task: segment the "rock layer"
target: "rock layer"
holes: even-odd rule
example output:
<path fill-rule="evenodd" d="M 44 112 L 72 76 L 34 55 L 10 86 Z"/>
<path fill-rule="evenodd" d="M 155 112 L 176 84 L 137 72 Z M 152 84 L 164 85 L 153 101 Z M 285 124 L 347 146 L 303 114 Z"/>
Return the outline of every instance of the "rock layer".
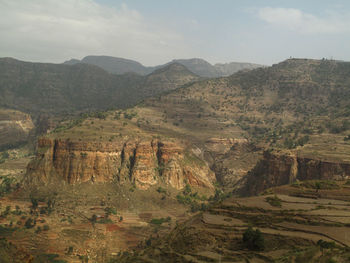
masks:
<path fill-rule="evenodd" d="M 137 188 L 142 189 L 147 189 L 151 186 L 160 183 L 164 183 L 177 189 L 181 189 L 188 183 L 193 186 L 212 188 L 215 180 L 215 176 L 206 163 L 197 159 L 193 156 L 189 156 L 185 148 L 180 145 L 170 141 L 148 140 L 131 140 L 115 142 L 86 142 L 44 138 L 38 139 L 38 150 L 37 157 L 28 165 L 26 178 L 28 182 L 49 183 L 57 179 L 65 182 L 69 184 L 73 184 L 87 182 L 108 182 L 118 180 L 122 184 L 128 181 L 134 183 Z"/>
<path fill-rule="evenodd" d="M 298 180 L 339 180 L 348 179 L 350 175 L 350 163 L 334 162 L 302 157 L 289 154 L 276 154 L 265 151 L 263 159 L 255 166 L 253 170 L 249 172 L 243 192 L 246 195 L 252 195 L 257 194 L 268 188 L 292 183 Z"/>

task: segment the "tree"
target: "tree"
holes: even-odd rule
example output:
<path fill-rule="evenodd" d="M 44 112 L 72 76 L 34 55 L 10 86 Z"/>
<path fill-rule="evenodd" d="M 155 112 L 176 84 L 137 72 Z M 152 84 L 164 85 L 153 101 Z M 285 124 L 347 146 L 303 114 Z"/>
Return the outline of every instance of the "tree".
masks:
<path fill-rule="evenodd" d="M 32 209 L 35 210 L 37 209 L 38 205 L 38 199 L 33 197 L 31 197 Z"/>
<path fill-rule="evenodd" d="M 25 227 L 29 229 L 30 228 L 34 227 L 35 226 L 35 222 L 32 218 L 28 218 L 25 223 Z"/>
<path fill-rule="evenodd" d="M 264 250 L 265 246 L 265 242 L 261 232 L 258 228 L 254 231 L 252 227 L 250 227 L 243 233 L 242 240 L 243 242 L 248 249 L 255 250 Z"/>
<path fill-rule="evenodd" d="M 319 246 L 322 253 L 323 256 L 324 249 L 333 249 L 335 246 L 335 242 L 331 242 L 325 241 L 321 239 L 319 241 L 318 239 L 317 245 Z"/>
<path fill-rule="evenodd" d="M 315 184 L 316 192 L 317 194 L 321 188 L 321 186 L 320 182 L 316 182 Z"/>
<path fill-rule="evenodd" d="M 93 214 L 90 220 L 92 223 L 93 224 L 95 224 L 97 222 L 97 218 L 96 214 Z"/>

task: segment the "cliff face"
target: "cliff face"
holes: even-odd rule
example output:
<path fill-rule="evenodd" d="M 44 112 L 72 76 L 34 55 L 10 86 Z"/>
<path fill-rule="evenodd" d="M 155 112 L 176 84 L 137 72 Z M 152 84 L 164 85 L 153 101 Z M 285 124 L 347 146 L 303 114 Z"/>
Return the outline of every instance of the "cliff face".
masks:
<path fill-rule="evenodd" d="M 246 139 L 226 138 L 227 139 L 211 138 L 206 141 L 206 149 L 207 159 L 209 160 L 211 169 L 215 172 L 217 176 L 217 180 L 224 185 L 233 187 L 240 183 L 242 178 L 246 176 L 247 172 L 254 168 L 258 161 L 261 157 L 261 154 L 256 147 L 252 144 Z"/>
<path fill-rule="evenodd" d="M 34 125 L 30 116 L 30 115 L 18 111 L 12 110 L 0 109 L 0 149 L 5 149 L 9 147 L 13 147 L 18 145 L 27 141 L 29 136 L 31 132 L 34 128 Z"/>
<path fill-rule="evenodd" d="M 38 142 L 38 150 L 37 157 L 28 165 L 26 178 L 28 182 L 49 183 L 55 180 L 62 180 L 69 184 L 73 184 L 85 182 L 109 182 L 113 180 L 117 180 L 122 184 L 128 181 L 133 182 L 138 189 L 147 189 L 151 186 L 161 182 L 171 186 L 177 189 L 183 188 L 187 182 L 193 186 L 212 188 L 215 180 L 215 176 L 206 163 L 190 162 L 184 148 L 170 141 L 148 140 L 143 141 L 133 140 L 114 142 L 89 142 L 73 141 L 56 139 L 40 138 Z"/>
<path fill-rule="evenodd" d="M 285 155 L 273 154 L 268 152 L 264 152 L 264 158 L 255 166 L 253 170 L 248 173 L 247 180 L 243 192 L 246 195 L 254 195 L 259 193 L 268 188 L 281 185 L 293 183 L 297 180 L 313 180 L 320 179 L 324 180 L 331 179 L 347 179 L 350 175 L 350 163 L 333 162 L 307 158 L 290 155 Z"/>

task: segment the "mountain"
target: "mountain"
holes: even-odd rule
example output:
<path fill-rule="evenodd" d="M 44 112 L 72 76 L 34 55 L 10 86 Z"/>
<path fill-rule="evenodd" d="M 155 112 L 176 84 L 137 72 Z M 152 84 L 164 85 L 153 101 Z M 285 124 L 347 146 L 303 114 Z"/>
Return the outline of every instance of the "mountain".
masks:
<path fill-rule="evenodd" d="M 155 70 L 165 67 L 170 64 L 177 63 L 184 65 L 188 69 L 192 72 L 199 76 L 209 78 L 224 76 L 228 76 L 240 70 L 247 69 L 253 69 L 258 67 L 262 67 L 262 65 L 247 63 L 234 62 L 225 64 L 217 64 L 213 65 L 206 61 L 202 59 L 197 58 L 187 59 L 176 59 L 163 65 L 160 65 L 152 67 L 148 67 L 144 66 L 138 62 L 131 60 L 121 58 L 106 56 L 86 56 L 82 60 L 72 59 L 63 63 L 64 64 L 71 65 L 79 63 L 84 63 L 98 66 L 107 71 L 111 73 L 118 74 L 123 74 L 129 72 L 131 72 L 142 75 L 146 75 L 149 74 Z"/>
<path fill-rule="evenodd" d="M 190 70 L 199 76 L 211 78 L 214 77 L 218 77 L 220 76 L 220 72 L 218 72 L 216 68 L 208 62 L 202 59 L 196 58 L 192 58 L 194 59 L 181 59 L 173 60 L 173 62 L 176 62 L 181 64 L 185 66 Z"/>
<path fill-rule="evenodd" d="M 107 56 L 88 56 L 83 58 L 80 62 L 83 63 L 90 64 L 98 66 L 102 68 L 108 72 L 116 74 L 122 74 L 132 72 L 141 75 L 146 75 L 152 72 L 151 71 L 151 70 L 139 63 L 135 61 L 126 59 Z"/>
<path fill-rule="evenodd" d="M 34 245 L 41 248 L 41 253 L 56 253 L 69 263 L 89 249 L 89 256 L 100 263 L 110 259 L 115 262 L 151 262 L 230 261 L 293 262 L 326 261 L 333 255 L 345 263 L 348 256 L 349 239 L 342 234 L 350 230 L 344 216 L 347 212 L 350 195 L 348 179 L 350 175 L 350 63 L 325 60 L 289 59 L 273 66 L 235 73 L 231 76 L 212 79 L 201 79 L 144 100 L 134 107 L 84 115 L 63 121 L 51 132 L 39 138 L 36 156 L 30 161 L 23 179 L 24 189 L 33 201 L 40 200 L 40 216 L 51 228 L 43 230 L 44 225 L 38 220 L 33 240 L 34 231 L 20 231 L 8 232 L 7 237 L 28 252 Z M 144 84 L 150 81 L 169 83 L 168 79 L 182 77 L 187 69 L 181 64 L 171 64 L 168 69 L 159 69 L 146 80 L 141 75 L 139 81 Z M 29 211 L 34 206 L 16 196 L 22 193 L 14 189 L 11 206 L 18 205 L 22 211 Z M 2 220 L 5 224 L 21 220 L 21 214 L 13 210 L 12 216 Z M 73 253 L 67 253 L 67 244 L 72 244 Z M 242 193 L 259 196 L 238 197 Z M 22 221 L 18 228 L 29 224 Z M 46 239 L 52 234 L 56 235 L 54 239 Z M 84 242 L 93 235 L 91 243 Z M 34 241 L 18 242 L 24 238 Z M 119 250 L 130 252 L 118 254 Z M 124 74 L 130 78 L 134 74 Z M 320 248 L 326 252 L 321 255 Z"/>
<path fill-rule="evenodd" d="M 42 63 L 32 63 L 20 61 L 9 58 L 2 58 L 0 61 L 0 106 L 6 108 L 11 108 L 36 115 L 41 113 L 57 115 L 85 111 L 104 110 L 110 108 L 116 108 L 129 106 L 134 104 L 149 96 L 158 94 L 178 87 L 189 82 L 195 81 L 199 78 L 183 66 L 178 64 L 172 64 L 160 71 L 145 76 L 129 73 L 121 75 L 115 75 L 107 72 L 99 67 L 84 63 L 69 65 Z"/>
<path fill-rule="evenodd" d="M 186 59 L 172 60 L 175 62 L 182 64 L 197 75 L 210 78 L 227 76 L 231 75 L 241 70 L 249 70 L 254 69 L 259 67 L 263 67 L 263 65 L 248 63 L 234 62 L 222 64 L 217 64 L 213 65 L 202 59 L 196 58 L 191 59 Z"/>
<path fill-rule="evenodd" d="M 243 184 L 247 174 L 254 168 L 263 157 L 263 150 L 275 149 L 292 152 L 296 155 L 316 161 L 343 163 L 350 161 L 348 138 L 350 127 L 348 117 L 350 113 L 350 63 L 322 60 L 290 59 L 268 68 L 259 68 L 248 72 L 241 71 L 229 77 L 198 81 L 154 98 L 147 99 L 141 104 L 123 113 L 116 113 L 121 123 L 127 123 L 129 128 L 118 132 L 129 137 L 132 127 L 136 126 L 138 136 L 151 132 L 155 136 L 185 141 L 191 151 L 197 152 L 199 158 L 210 167 L 222 185 L 233 187 Z M 66 138 L 67 134 L 72 138 L 74 133 L 79 134 L 81 129 L 90 134 L 101 134 L 101 130 L 89 127 L 88 122 L 82 128 L 70 129 L 63 134 L 54 134 L 55 138 Z M 166 69 L 160 69 L 148 76 L 148 82 L 155 78 L 159 84 L 159 73 L 162 80 L 166 80 L 168 75 L 161 71 Z M 182 72 L 186 70 L 178 64 L 172 64 L 173 72 L 178 69 Z M 334 176 L 338 169 L 331 168 L 331 175 L 327 174 L 328 178 Z M 101 126 L 108 127 L 108 121 L 101 121 Z M 339 149 L 335 153 L 331 145 Z M 113 123 L 113 127 L 119 126 Z M 320 170 L 317 174 L 323 174 Z"/>
<path fill-rule="evenodd" d="M 263 65 L 256 64 L 252 63 L 236 62 L 233 62 L 229 63 L 218 63 L 214 65 L 214 66 L 221 76 L 227 76 L 231 75 L 236 72 L 243 70 L 251 70 L 256 68 L 263 67 Z"/>

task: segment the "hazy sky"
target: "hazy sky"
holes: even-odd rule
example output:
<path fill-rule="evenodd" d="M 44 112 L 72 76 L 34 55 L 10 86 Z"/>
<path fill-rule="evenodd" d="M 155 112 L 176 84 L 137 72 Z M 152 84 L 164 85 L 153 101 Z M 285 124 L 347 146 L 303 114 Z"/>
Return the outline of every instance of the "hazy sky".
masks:
<path fill-rule="evenodd" d="M 26 61 L 62 62 L 71 58 L 81 58 L 87 55 L 107 55 L 135 59 L 146 65 L 154 65 L 164 63 L 175 58 L 201 57 L 212 63 L 236 61 L 254 62 L 265 64 L 277 63 L 289 57 L 328 58 L 350 60 L 350 0 L 305 0 L 301 1 L 267 0 L 151 0 L 32 0 L 0 0 L 0 57 L 12 57 Z"/>

